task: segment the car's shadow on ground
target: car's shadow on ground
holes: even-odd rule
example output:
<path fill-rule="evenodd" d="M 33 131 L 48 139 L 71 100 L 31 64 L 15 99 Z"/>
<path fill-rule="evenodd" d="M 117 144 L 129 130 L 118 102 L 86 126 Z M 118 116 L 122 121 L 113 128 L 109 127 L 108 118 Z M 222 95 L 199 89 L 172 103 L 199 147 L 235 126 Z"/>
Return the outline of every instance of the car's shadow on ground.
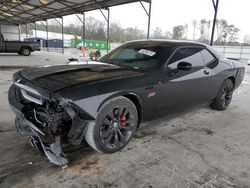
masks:
<path fill-rule="evenodd" d="M 0 187 L 4 187 L 12 185 L 16 185 L 20 182 L 24 182 L 24 179 L 29 179 L 39 174 L 46 172 L 46 174 L 53 174 L 61 171 L 62 167 L 53 164 L 49 162 L 46 156 L 42 155 L 34 148 L 32 148 L 27 139 L 23 139 L 18 136 L 18 133 L 14 133 L 15 129 L 10 131 L 14 132 L 10 135 L 8 135 L 8 140 L 13 140 L 15 141 L 13 145 L 9 146 L 13 149 L 8 150 L 10 156 L 14 152 L 18 152 L 21 158 L 15 159 L 10 159 L 0 163 Z M 69 145 L 65 146 L 63 150 L 68 157 L 70 162 L 67 169 L 72 170 L 86 170 L 92 167 L 92 165 L 96 163 L 98 157 L 100 158 L 105 155 L 111 155 L 109 154 L 99 154 L 84 142 L 81 146 L 75 146 Z M 196 109 L 191 111 L 180 114 L 176 117 L 177 116 L 169 117 L 164 117 L 141 125 L 135 134 L 131 142 L 137 142 L 137 140 L 141 141 L 140 140 L 157 133 L 157 128 L 165 126 L 171 126 L 172 128 L 170 134 L 180 131 L 179 129 L 184 129 L 177 126 L 177 125 L 182 124 L 178 121 L 184 121 L 196 114 L 199 110 Z M 126 147 L 121 152 L 127 152 Z M 19 143 L 15 144 L 17 142 Z"/>
<path fill-rule="evenodd" d="M 22 56 L 16 53 L 9 53 L 3 54 L 5 53 L 0 53 L 0 57 L 3 56 L 7 56 L 5 57 L 10 56 L 20 56 L 20 57 Z"/>

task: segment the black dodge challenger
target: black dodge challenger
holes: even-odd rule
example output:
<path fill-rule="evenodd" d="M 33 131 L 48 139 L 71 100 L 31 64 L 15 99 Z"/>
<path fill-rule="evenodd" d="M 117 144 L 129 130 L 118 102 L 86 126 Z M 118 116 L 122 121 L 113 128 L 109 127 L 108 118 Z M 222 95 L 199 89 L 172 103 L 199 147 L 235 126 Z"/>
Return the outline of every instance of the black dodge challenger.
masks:
<path fill-rule="evenodd" d="M 64 153 L 62 145 L 68 143 L 75 145 L 79 145 L 85 141 L 96 151 L 106 153 L 112 153 L 122 149 L 130 140 L 139 126 L 144 122 L 165 116 L 176 114 L 198 105 L 209 103 L 212 108 L 218 110 L 224 110 L 229 106 L 234 90 L 241 84 L 246 70 L 241 62 L 234 60 L 226 59 L 211 47 L 197 43 L 180 41 L 146 40 L 129 42 L 115 49 L 100 59 L 95 63 L 83 65 L 63 65 L 24 69 L 14 74 L 13 79 L 14 83 L 9 90 L 8 98 L 11 107 L 16 115 L 16 127 L 19 132 L 29 137 L 33 146 L 48 157 L 51 162 L 62 166 L 68 164 L 68 159 Z"/>

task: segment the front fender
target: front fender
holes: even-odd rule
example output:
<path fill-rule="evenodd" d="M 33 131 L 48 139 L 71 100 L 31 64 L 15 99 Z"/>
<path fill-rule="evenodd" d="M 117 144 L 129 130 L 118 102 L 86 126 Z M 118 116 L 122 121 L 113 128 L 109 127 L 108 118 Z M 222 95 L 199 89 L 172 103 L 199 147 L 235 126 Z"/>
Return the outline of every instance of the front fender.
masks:
<path fill-rule="evenodd" d="M 86 112 L 95 119 L 97 118 L 98 112 L 103 104 L 109 100 L 115 97 L 122 96 L 132 95 L 136 97 L 141 105 L 141 97 L 136 94 L 132 92 L 123 91 L 119 91 L 117 92 L 113 92 L 96 96 L 91 97 L 75 101 L 71 102 L 79 108 L 85 111 Z"/>
<path fill-rule="evenodd" d="M 115 95 L 115 92 L 111 92 L 113 93 L 109 93 L 96 96 L 86 98 L 74 101 L 71 102 L 79 108 L 86 112 L 94 119 L 96 119 L 98 114 L 98 110 L 103 103 L 106 99 L 111 97 L 111 96 Z"/>

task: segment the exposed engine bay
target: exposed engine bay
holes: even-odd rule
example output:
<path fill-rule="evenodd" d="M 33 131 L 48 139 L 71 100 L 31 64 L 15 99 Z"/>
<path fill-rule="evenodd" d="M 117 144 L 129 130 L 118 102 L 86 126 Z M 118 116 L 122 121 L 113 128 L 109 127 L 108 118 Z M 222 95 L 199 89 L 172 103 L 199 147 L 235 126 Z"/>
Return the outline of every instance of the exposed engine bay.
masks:
<path fill-rule="evenodd" d="M 16 121 L 16 126 L 18 131 L 25 135 L 29 137 L 33 146 L 41 153 L 46 155 L 51 162 L 57 165 L 65 166 L 69 163 L 68 159 L 64 153 L 62 148 L 62 144 L 69 143 L 76 145 L 80 145 L 84 138 L 84 132 L 87 122 L 80 118 L 78 112 L 72 108 L 69 104 L 64 101 L 54 100 L 49 101 L 42 98 L 31 92 L 17 86 L 13 86 L 12 90 L 9 92 L 13 92 L 11 96 L 13 97 L 22 105 L 21 112 L 17 112 L 17 110 L 13 109 L 17 116 Z"/>

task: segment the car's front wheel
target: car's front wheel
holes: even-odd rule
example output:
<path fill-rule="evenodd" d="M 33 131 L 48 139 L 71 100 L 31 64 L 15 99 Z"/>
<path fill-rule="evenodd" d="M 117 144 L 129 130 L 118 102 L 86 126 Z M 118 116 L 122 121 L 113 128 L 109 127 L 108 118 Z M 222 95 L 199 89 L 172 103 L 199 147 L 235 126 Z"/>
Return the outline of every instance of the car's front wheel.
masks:
<path fill-rule="evenodd" d="M 130 140 L 133 136 L 137 128 L 138 120 L 138 113 L 136 108 L 132 101 L 124 97 L 117 97 L 108 101 L 100 108 L 98 117 L 94 123 L 90 123 L 87 128 L 85 138 L 88 144 L 94 149 L 99 152 L 108 153 L 113 153 L 120 150 L 127 145 Z"/>
<path fill-rule="evenodd" d="M 231 101 L 233 94 L 234 88 L 234 84 L 231 79 L 228 79 L 224 81 L 221 87 L 217 96 L 211 104 L 211 108 L 221 111 L 227 109 Z"/>

